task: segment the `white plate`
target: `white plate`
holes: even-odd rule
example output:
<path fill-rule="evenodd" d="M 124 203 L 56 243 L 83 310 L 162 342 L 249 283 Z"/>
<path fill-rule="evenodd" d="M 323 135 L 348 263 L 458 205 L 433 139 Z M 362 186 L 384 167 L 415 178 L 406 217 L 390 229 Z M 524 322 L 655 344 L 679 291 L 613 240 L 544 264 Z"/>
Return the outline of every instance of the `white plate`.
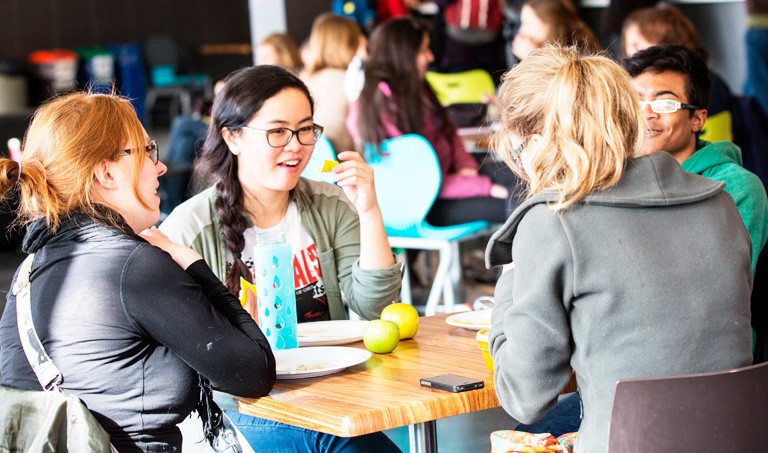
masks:
<path fill-rule="evenodd" d="M 370 358 L 372 354 L 368 350 L 348 347 L 332 346 L 299 348 L 274 351 L 278 379 L 298 379 L 322 376 L 332 374 L 343 370 L 351 366 L 359 364 Z"/>
<path fill-rule="evenodd" d="M 464 328 L 472 330 L 480 330 L 491 327 L 491 315 L 493 311 L 491 308 L 486 310 L 482 310 L 463 312 L 452 315 L 446 318 L 446 323 L 450 325 Z"/>
<path fill-rule="evenodd" d="M 368 321 L 356 320 L 336 320 L 334 321 L 328 321 L 306 322 L 298 324 L 298 342 L 301 347 L 308 346 L 321 346 L 342 345 L 362 340 L 364 327 Z"/>

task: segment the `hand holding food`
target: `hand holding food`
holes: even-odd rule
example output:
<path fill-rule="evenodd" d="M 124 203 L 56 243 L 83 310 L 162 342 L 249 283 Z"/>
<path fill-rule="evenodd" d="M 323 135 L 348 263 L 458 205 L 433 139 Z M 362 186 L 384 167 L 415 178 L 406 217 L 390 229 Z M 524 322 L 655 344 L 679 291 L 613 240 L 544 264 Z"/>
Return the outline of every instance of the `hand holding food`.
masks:
<path fill-rule="evenodd" d="M 373 169 L 367 165 L 359 153 L 352 151 L 345 151 L 338 154 L 340 162 L 332 171 L 335 173 L 335 180 L 355 206 L 359 213 L 364 213 L 378 208 L 374 186 L 374 179 Z"/>

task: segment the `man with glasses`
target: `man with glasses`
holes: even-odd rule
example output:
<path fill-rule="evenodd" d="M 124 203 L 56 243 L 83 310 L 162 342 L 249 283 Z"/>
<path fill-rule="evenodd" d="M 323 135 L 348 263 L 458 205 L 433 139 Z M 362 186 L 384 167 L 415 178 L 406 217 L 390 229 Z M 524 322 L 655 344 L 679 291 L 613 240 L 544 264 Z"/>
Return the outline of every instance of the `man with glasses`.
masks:
<path fill-rule="evenodd" d="M 710 82 L 708 69 L 705 62 L 688 49 L 680 46 L 660 45 L 638 52 L 622 63 L 633 79 L 647 126 L 641 150 L 642 155 L 665 151 L 675 157 L 684 170 L 725 183 L 725 190 L 733 197 L 752 241 L 752 273 L 754 277 L 757 258 L 768 238 L 768 199 L 762 183 L 757 176 L 742 167 L 741 149 L 729 141 L 710 143 L 699 138 L 707 116 L 706 108 L 710 99 Z"/>

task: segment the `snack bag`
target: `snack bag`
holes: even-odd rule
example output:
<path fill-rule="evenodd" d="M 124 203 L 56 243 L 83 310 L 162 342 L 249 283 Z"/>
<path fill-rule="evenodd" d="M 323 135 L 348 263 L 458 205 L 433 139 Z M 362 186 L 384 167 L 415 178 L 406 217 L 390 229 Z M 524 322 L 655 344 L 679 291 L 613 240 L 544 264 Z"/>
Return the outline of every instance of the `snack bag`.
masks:
<path fill-rule="evenodd" d="M 521 431 L 509 430 L 501 430 L 491 433 L 491 453 L 552 453 L 556 452 L 567 453 L 573 451 L 567 446 L 562 444 L 549 433 L 530 433 Z M 570 433 L 563 436 L 570 436 L 578 433 Z"/>
<path fill-rule="evenodd" d="M 573 451 L 578 437 L 578 432 L 567 433 L 562 435 L 557 438 L 558 443 L 567 448 L 571 452 Z"/>

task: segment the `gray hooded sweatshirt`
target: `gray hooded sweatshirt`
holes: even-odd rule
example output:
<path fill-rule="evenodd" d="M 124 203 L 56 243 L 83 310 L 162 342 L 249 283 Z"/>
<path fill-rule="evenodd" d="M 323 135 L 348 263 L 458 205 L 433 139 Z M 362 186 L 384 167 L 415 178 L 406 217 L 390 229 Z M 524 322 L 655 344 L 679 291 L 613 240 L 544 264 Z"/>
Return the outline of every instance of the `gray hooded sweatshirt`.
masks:
<path fill-rule="evenodd" d="M 541 193 L 522 203 L 490 241 L 485 255 L 488 266 L 514 262 L 514 267 L 502 275 L 495 289 L 496 307 L 493 314 L 489 345 L 495 364 L 495 388 L 504 409 L 522 423 L 532 423 L 552 408 L 574 369 L 583 403 L 584 413 L 576 452 L 606 452 L 613 394 L 618 379 L 715 371 L 748 365 L 752 362 L 750 325 L 751 253 L 749 237 L 732 198 L 722 190 L 723 184 L 684 171 L 667 152 L 628 160 L 625 171 L 617 186 L 592 194 L 563 212 L 555 212 L 547 206 L 558 197 L 553 193 Z"/>

